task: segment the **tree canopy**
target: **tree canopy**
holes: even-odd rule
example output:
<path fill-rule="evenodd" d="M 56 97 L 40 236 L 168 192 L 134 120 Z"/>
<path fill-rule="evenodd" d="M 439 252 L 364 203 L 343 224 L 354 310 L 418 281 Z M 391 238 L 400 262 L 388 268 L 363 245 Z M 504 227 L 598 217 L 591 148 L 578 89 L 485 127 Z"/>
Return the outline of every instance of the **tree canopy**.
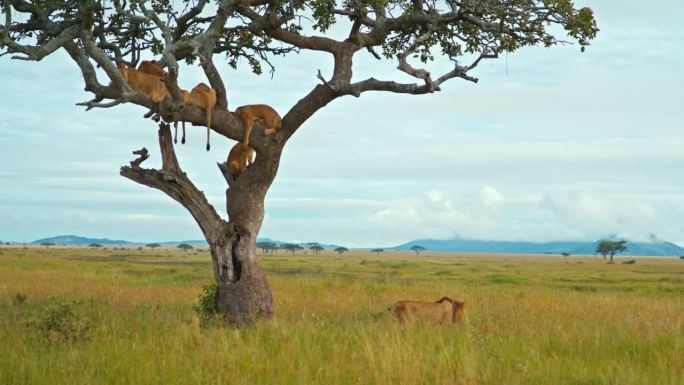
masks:
<path fill-rule="evenodd" d="M 275 251 L 278 247 L 278 246 L 275 242 L 265 241 L 261 241 L 263 242 L 258 242 L 256 243 L 256 247 L 260 248 L 264 254 L 271 252 L 271 253 Z"/>
<path fill-rule="evenodd" d="M 426 248 L 422 246 L 418 245 L 415 245 L 411 247 L 411 250 L 415 252 L 418 257 L 422 251 L 426 250 Z"/>
<path fill-rule="evenodd" d="M 206 0 L 173 2 L 168 0 L 108 1 L 82 0 L 59 1 L 33 0 L 9 0 L 2 3 L 6 21 L 0 29 L 0 52 L 21 60 L 39 60 L 61 48 L 67 51 L 82 73 L 87 90 L 96 97 L 83 105 L 89 107 L 108 107 L 126 101 L 149 107 L 154 106 L 149 95 L 131 90 L 114 63 L 125 63 L 134 67 L 147 53 L 161 57 L 158 63 L 169 68 L 170 76 L 167 85 L 176 102 L 161 107 L 162 113 L 177 110 L 182 97 L 177 85 L 178 61 L 201 64 L 212 87 L 217 90 L 218 110 L 226 111 L 228 103 L 226 89 L 212 57 L 219 53 L 232 68 L 246 62 L 255 73 L 261 73 L 265 64 L 272 71 L 271 58 L 307 49 L 332 54 L 334 65 L 332 76 L 318 74 L 321 84 L 291 110 L 296 116 L 285 116 L 301 124 L 313 112 L 338 96 L 360 94 L 367 91 L 386 91 L 415 94 L 436 92 L 446 80 L 456 78 L 477 81 L 469 72 L 484 60 L 531 45 L 551 46 L 576 41 L 583 49 L 598 32 L 591 8 L 576 9 L 571 0 L 494 0 L 440 1 L 358 0 L 341 2 L 312 0 L 225 0 L 214 3 Z M 418 79 L 420 83 L 401 83 L 372 77 L 352 82 L 352 58 L 360 52 L 382 59 L 398 60 L 397 69 Z M 409 56 L 425 64 L 438 56 L 452 60 L 453 69 L 435 78 L 427 68 L 417 68 L 408 62 Z M 239 124 L 220 113 L 211 129 L 234 139 L 239 138 Z M 202 124 L 201 113 L 194 109 L 183 109 L 181 120 Z M 105 72 L 112 84 L 98 80 L 99 67 Z M 560 25 L 569 39 L 558 35 Z M 312 103 L 304 112 L 302 103 Z M 100 103 L 105 98 L 114 102 Z M 294 131 L 300 124 L 290 125 Z"/>
<path fill-rule="evenodd" d="M 310 251 L 311 249 L 313 253 L 317 255 L 320 254 L 321 251 L 325 248 L 318 243 L 316 242 L 309 242 L 311 243 L 306 243 Z"/>
<path fill-rule="evenodd" d="M 281 244 L 280 247 L 281 248 L 291 253 L 293 255 L 296 250 L 300 250 L 304 248 L 303 247 L 297 244 L 289 243 L 285 243 L 287 244 Z"/>
<path fill-rule="evenodd" d="M 610 261 L 612 264 L 614 255 L 623 252 L 628 248 L 624 245 L 628 242 L 622 239 L 621 241 L 602 241 L 598 244 L 596 249 L 596 253 L 602 255 L 604 260 L 605 260 L 607 256 L 610 256 Z"/>

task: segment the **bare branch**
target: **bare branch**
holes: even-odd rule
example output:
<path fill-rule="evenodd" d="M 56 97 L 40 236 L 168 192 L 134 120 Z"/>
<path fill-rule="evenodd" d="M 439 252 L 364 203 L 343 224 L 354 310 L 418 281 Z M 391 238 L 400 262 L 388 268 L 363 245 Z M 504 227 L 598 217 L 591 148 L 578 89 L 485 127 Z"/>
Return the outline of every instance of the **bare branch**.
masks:
<path fill-rule="evenodd" d="M 161 124 L 159 132 L 160 144 L 163 162 L 163 170 L 145 169 L 139 167 L 144 156 L 131 162 L 131 166 L 123 166 L 120 170 L 121 175 L 136 182 L 162 191 L 181 204 L 190 212 L 201 228 L 207 240 L 211 240 L 215 238 L 214 232 L 222 221 L 220 217 L 201 191 L 197 189 L 182 171 L 178 165 L 173 148 L 171 132 L 168 124 Z"/>
<path fill-rule="evenodd" d="M 190 9 L 187 13 L 176 19 L 176 28 L 174 32 L 174 40 L 178 40 L 187 30 L 189 26 L 188 23 L 194 18 L 200 14 L 209 0 L 199 0 L 195 6 Z"/>
<path fill-rule="evenodd" d="M 134 151 L 133 152 L 134 155 L 139 155 L 139 158 L 136 159 L 130 162 L 132 168 L 139 168 L 140 164 L 150 157 L 147 149 L 144 146 L 142 149 Z"/>
<path fill-rule="evenodd" d="M 110 102 L 104 103 L 100 103 L 98 99 L 97 98 L 86 102 L 76 103 L 76 105 L 81 106 L 87 106 L 86 111 L 88 111 L 93 108 L 110 108 L 125 102 L 124 98 L 118 98 Z"/>
<path fill-rule="evenodd" d="M 368 91 L 384 91 L 407 94 L 422 94 L 431 93 L 435 91 L 440 91 L 440 85 L 453 78 L 459 77 L 472 82 L 477 83 L 478 79 L 469 75 L 468 72 L 473 69 L 484 59 L 497 58 L 499 54 L 490 52 L 484 47 L 483 51 L 474 62 L 467 66 L 462 66 L 457 63 L 454 65 L 454 69 L 441 76 L 435 81 L 431 83 L 426 82 L 425 85 L 412 84 L 408 83 L 399 83 L 392 81 L 382 81 L 374 78 L 370 78 L 363 81 L 352 84 L 345 89 L 339 90 L 340 94 L 351 95 L 358 97 L 362 93 Z"/>
<path fill-rule="evenodd" d="M 429 31 L 417 37 L 408 49 L 397 55 L 399 62 L 397 69 L 414 77 L 424 80 L 425 84 L 431 92 L 440 90 L 438 85 L 435 85 L 432 80 L 428 71 L 423 69 L 416 69 L 409 64 L 406 59 L 409 55 L 413 53 L 430 38 L 431 31 Z"/>

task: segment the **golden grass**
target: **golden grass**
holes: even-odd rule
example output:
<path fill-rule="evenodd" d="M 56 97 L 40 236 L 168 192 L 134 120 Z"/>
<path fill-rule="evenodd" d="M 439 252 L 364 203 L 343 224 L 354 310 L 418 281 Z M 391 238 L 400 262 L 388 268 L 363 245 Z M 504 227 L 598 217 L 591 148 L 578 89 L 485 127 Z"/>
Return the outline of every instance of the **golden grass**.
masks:
<path fill-rule="evenodd" d="M 405 253 L 333 255 L 281 255 L 260 257 L 270 277 L 278 312 L 274 319 L 240 331 L 223 328 L 206 328 L 199 332 L 192 322 L 192 307 L 212 272 L 207 253 L 97 251 L 82 249 L 0 248 L 0 384 L 402 384 L 683 384 L 684 371 L 684 261 L 672 259 L 638 258 L 636 265 L 608 265 L 589 257 L 570 257 L 568 264 L 559 256 L 526 256 L 431 253 L 420 257 Z M 80 306 L 92 324 L 88 339 L 49 343 L 40 337 L 30 320 L 43 313 L 54 295 L 81 300 Z M 457 327 L 424 323 L 398 324 L 386 310 L 394 302 L 401 299 L 434 300 L 444 295 L 466 300 L 467 320 Z M 23 304 L 14 299 L 18 292 L 28 296 Z"/>

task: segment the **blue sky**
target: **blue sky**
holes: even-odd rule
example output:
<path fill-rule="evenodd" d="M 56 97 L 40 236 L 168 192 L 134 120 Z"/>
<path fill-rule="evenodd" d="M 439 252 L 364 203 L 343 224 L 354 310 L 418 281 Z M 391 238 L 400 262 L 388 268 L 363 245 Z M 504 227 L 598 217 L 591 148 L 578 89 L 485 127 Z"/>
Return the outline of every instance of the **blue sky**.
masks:
<path fill-rule="evenodd" d="M 682 1 L 662 0 L 648 3 L 600 0 L 580 2 L 594 8 L 601 32 L 591 47 L 583 55 L 576 46 L 526 49 L 482 65 L 473 73 L 481 79 L 478 85 L 456 79 L 444 84 L 442 92 L 422 97 L 381 93 L 338 99 L 307 122 L 287 145 L 278 176 L 267 197 L 267 215 L 260 235 L 282 240 L 330 242 L 355 247 L 393 245 L 416 238 L 446 238 L 458 235 L 467 238 L 506 240 L 591 240 L 610 234 L 645 240 L 650 233 L 684 245 L 684 92 L 683 26 L 678 18 L 684 10 Z M 0 240 L 28 241 L 61 233 L 137 241 L 200 239 L 201 233 L 184 209 L 160 192 L 136 184 L 118 175 L 118 168 L 134 158 L 130 151 L 143 147 L 157 149 L 155 123 L 143 119 L 144 109 L 131 105 L 85 112 L 74 104 L 89 99 L 77 69 L 62 52 L 37 63 L 0 60 Z M 221 67 L 228 89 L 230 110 L 242 104 L 267 103 L 283 113 L 316 84 L 317 69 L 329 74 L 331 64 L 327 55 L 304 53 L 280 61 L 273 79 Z M 187 145 L 176 147 L 182 166 L 220 212 L 224 209 L 225 183 L 214 164 L 224 159 L 232 142 L 213 134 L 211 152 L 204 151 L 204 130 L 189 126 Z M 369 76 L 413 82 L 394 69 L 396 63 L 362 59 L 354 67 L 355 80 Z M 201 70 L 182 68 L 179 81 L 187 88 L 203 80 Z M 146 165 L 156 167 L 160 160 L 155 152 Z M 436 74 L 446 64 L 436 62 L 430 69 Z"/>

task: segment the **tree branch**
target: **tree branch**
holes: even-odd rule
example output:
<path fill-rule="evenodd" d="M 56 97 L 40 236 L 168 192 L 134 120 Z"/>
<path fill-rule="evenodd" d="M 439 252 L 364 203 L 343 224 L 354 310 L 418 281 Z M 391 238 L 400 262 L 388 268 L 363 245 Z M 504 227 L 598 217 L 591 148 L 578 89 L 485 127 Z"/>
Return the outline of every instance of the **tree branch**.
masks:
<path fill-rule="evenodd" d="M 9 2 L 3 1 L 3 10 L 5 14 L 5 26 L 0 29 L 0 48 L 7 47 L 8 52 L 20 53 L 26 56 L 12 56 L 12 59 L 38 61 L 62 47 L 66 43 L 77 37 L 80 31 L 80 23 L 72 24 L 64 27 L 58 35 L 44 43 L 36 46 L 24 45 L 19 44 L 10 37 L 9 32 L 12 27 L 12 11 Z"/>
<path fill-rule="evenodd" d="M 429 31 L 417 37 L 408 49 L 397 55 L 399 62 L 397 69 L 414 77 L 424 80 L 426 86 L 430 92 L 439 91 L 439 86 L 434 84 L 428 71 L 423 69 L 416 69 L 409 64 L 406 59 L 409 55 L 413 53 L 430 38 L 431 31 Z"/>
<path fill-rule="evenodd" d="M 210 241 L 215 238 L 215 232 L 222 220 L 208 201 L 205 196 L 187 177 L 179 165 L 173 148 L 171 131 L 169 124 L 160 124 L 159 139 L 163 162 L 161 170 L 149 169 L 142 169 L 139 164 L 146 159 L 145 155 L 131 163 L 131 166 L 123 166 L 120 170 L 120 175 L 139 183 L 162 191 L 185 207 L 192 215 L 202 230 L 206 239 Z"/>

